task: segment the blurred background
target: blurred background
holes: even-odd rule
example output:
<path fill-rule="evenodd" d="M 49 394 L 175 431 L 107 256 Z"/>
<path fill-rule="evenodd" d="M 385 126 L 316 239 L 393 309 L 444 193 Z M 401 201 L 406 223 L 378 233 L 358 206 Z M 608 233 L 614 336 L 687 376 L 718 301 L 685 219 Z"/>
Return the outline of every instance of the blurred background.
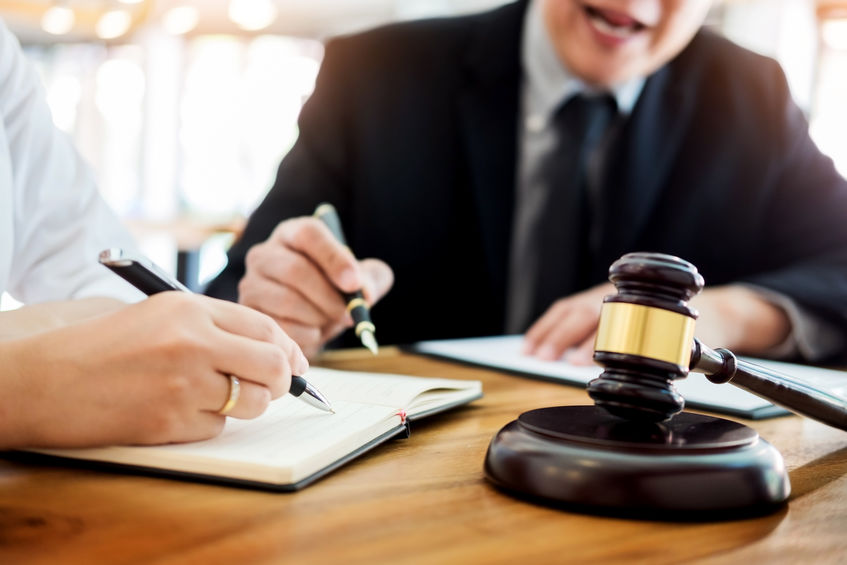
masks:
<path fill-rule="evenodd" d="M 244 217 L 257 205 L 272 183 L 278 163 L 297 137 L 296 118 L 303 103 L 312 91 L 326 38 L 398 20 L 474 12 L 506 2 L 498 0 L 0 0 L 0 14 L 39 67 L 56 124 L 70 134 L 96 173 L 104 197 L 130 225 L 148 255 L 167 270 L 188 278 L 192 284 L 209 278 L 223 266 L 225 249 Z M 725 0 L 714 5 L 707 24 L 738 43 L 779 60 L 788 75 L 793 94 L 810 119 L 814 139 L 847 176 L 847 0 Z"/>

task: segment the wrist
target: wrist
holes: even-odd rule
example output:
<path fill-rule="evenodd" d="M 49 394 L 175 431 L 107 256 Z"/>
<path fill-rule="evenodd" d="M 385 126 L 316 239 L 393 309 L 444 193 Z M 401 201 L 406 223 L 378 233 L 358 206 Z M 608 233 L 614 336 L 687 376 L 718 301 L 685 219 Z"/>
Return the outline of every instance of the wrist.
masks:
<path fill-rule="evenodd" d="M 703 338 L 707 345 L 728 348 L 738 353 L 757 354 L 778 346 L 787 339 L 791 331 L 791 324 L 787 313 L 780 307 L 766 300 L 752 289 L 739 285 L 727 285 L 707 289 L 692 301 L 692 305 L 700 311 L 701 317 L 697 324 L 704 327 Z"/>
<path fill-rule="evenodd" d="M 56 329 L 93 318 L 123 308 L 126 304 L 116 299 L 101 297 L 42 303 L 24 306 L 18 309 L 0 313 L 0 340 L 20 338 Z"/>

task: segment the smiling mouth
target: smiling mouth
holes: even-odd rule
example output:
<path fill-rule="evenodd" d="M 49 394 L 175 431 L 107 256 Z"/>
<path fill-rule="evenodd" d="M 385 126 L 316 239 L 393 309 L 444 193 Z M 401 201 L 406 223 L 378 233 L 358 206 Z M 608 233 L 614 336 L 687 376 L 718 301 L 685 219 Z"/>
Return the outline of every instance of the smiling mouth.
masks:
<path fill-rule="evenodd" d="M 628 39 L 648 28 L 645 24 L 625 14 L 616 11 L 596 8 L 585 4 L 584 8 L 591 23 L 595 26 L 598 31 L 620 39 Z"/>

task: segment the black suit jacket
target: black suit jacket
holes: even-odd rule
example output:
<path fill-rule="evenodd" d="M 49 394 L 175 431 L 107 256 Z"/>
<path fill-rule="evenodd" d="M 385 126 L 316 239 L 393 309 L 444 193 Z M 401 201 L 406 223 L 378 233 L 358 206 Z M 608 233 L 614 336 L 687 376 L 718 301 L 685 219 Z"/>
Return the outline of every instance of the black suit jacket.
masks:
<path fill-rule="evenodd" d="M 301 112 L 299 140 L 280 165 L 276 182 L 229 254 L 229 266 L 206 290 L 210 294 L 235 300 L 247 249 L 268 237 L 278 221 L 311 213 L 321 200 L 338 206 L 350 246 L 359 257 L 381 257 L 395 270 L 395 287 L 372 311 L 381 343 L 503 333 L 507 270 L 515 188 L 522 21 L 526 3 L 520 2 L 478 15 L 398 24 L 329 42 L 315 91 Z M 609 264 L 627 251 L 661 251 L 693 261 L 710 286 L 743 280 L 788 295 L 805 309 L 847 329 L 847 184 L 810 140 L 806 119 L 791 100 L 784 76 L 776 63 L 702 31 L 680 55 L 649 78 L 622 132 L 604 191 L 599 247 L 593 250 L 588 283 L 605 281 Z M 563 296 L 578 289 L 562 289 Z"/>

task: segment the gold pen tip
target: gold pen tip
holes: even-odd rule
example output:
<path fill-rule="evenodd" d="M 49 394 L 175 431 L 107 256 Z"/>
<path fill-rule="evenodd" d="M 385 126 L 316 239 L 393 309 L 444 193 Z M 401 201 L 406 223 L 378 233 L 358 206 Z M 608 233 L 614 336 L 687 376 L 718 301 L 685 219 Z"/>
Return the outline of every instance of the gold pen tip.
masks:
<path fill-rule="evenodd" d="M 361 332 L 360 338 L 363 345 L 368 349 L 375 355 L 378 353 L 378 346 L 374 334 L 367 330 Z"/>

